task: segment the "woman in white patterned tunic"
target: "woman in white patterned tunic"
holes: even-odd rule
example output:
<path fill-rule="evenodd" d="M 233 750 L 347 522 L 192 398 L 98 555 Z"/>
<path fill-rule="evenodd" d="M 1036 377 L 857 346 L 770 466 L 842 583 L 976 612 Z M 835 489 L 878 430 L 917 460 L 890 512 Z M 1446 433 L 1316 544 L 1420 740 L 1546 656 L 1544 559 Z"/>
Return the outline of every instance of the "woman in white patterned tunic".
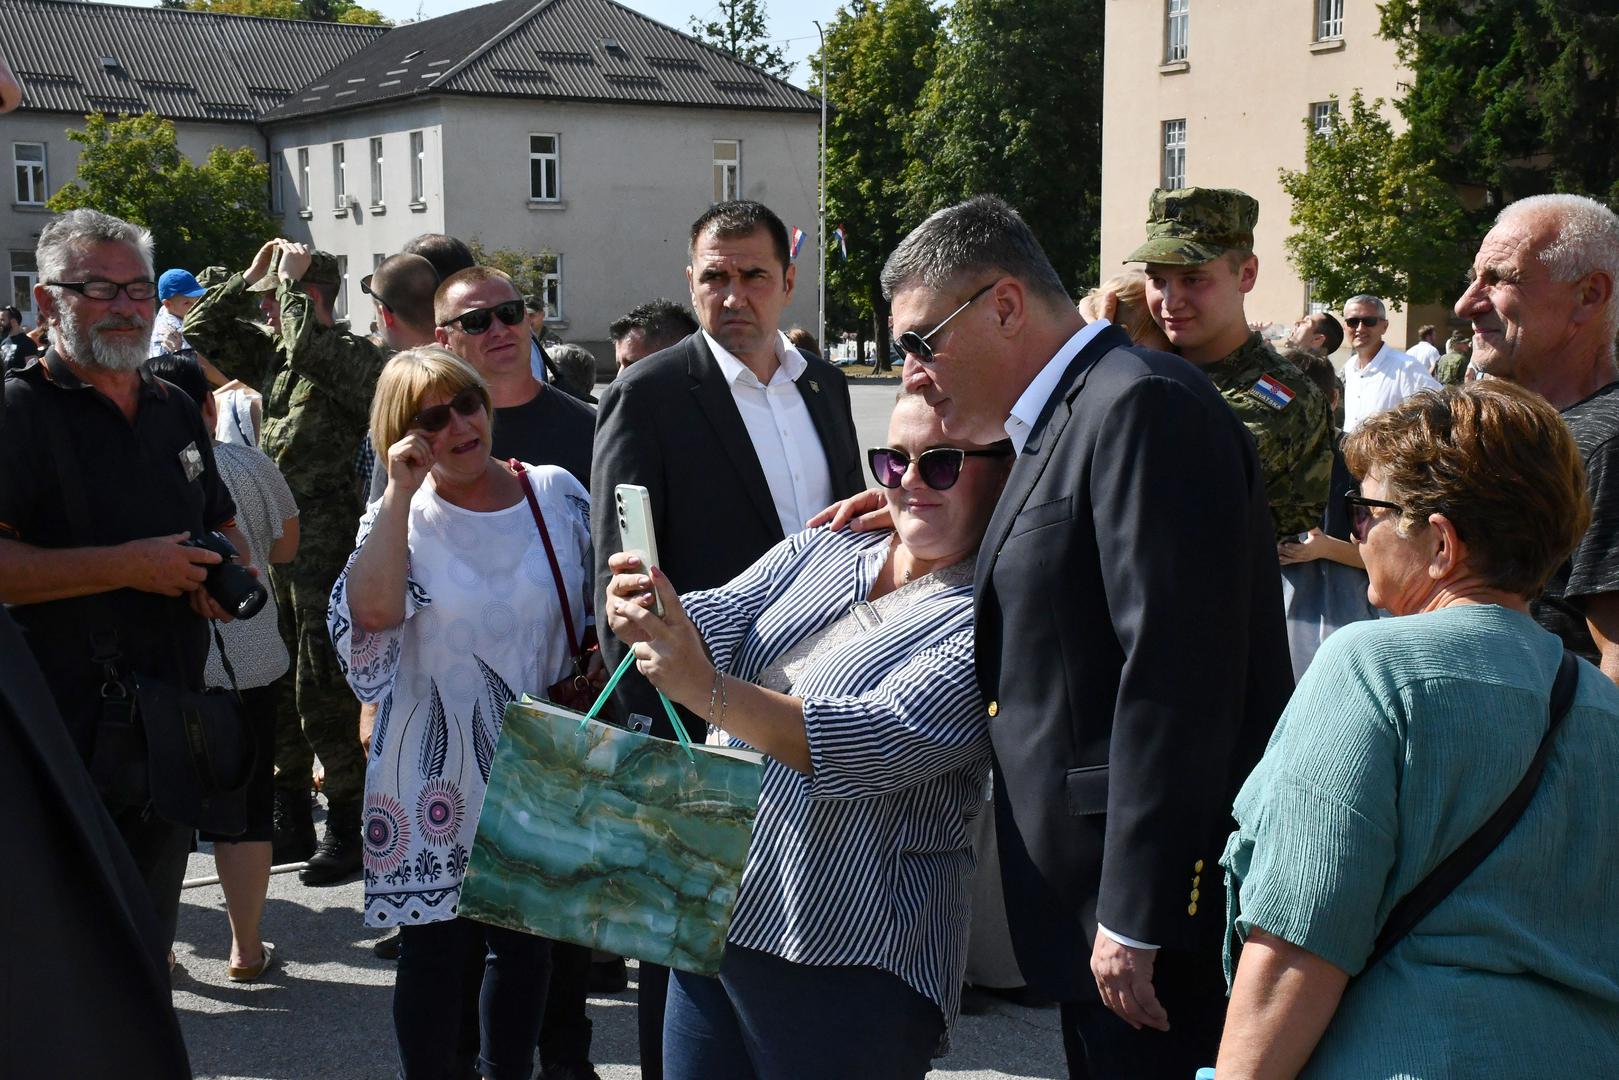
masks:
<path fill-rule="evenodd" d="M 386 447 L 387 489 L 361 520 L 357 550 L 334 588 L 328 623 L 348 680 L 363 702 L 380 702 L 367 768 L 363 839 L 366 924 L 402 928 L 393 1008 L 403 1077 L 448 1077 L 456 1043 L 462 966 L 472 935 L 485 943 L 488 956 L 480 1002 L 482 1040 L 479 1067 L 484 1077 L 530 1076 L 548 976 L 548 942 L 457 917 L 459 893 L 507 701 L 526 691 L 539 693 L 572 667 L 557 581 L 523 483 L 530 485 L 551 542 L 575 627 L 584 627 L 589 565 L 588 492 L 566 472 L 554 466 L 526 466 L 519 477 L 489 456 L 491 413 L 487 388 L 474 370 L 444 349 L 430 346 L 397 354 L 383 370 L 372 406 L 371 431 L 376 445 Z"/>
<path fill-rule="evenodd" d="M 972 563 L 1013 458 L 1009 442 L 983 448 L 947 438 L 925 400 L 908 395 L 894 408 L 887 445 L 868 452 L 874 476 L 885 489 L 896 529 L 858 533 L 811 530 L 788 537 L 730 584 L 676 598 L 672 582 L 653 572 L 666 615 L 660 620 L 640 596 L 648 582 L 629 555 L 614 555 L 607 612 L 614 632 L 631 645 L 641 671 L 673 700 L 768 756 L 754 833 L 718 979 L 673 972 L 665 1016 L 663 1074 L 671 1080 L 784 1080 L 837 1076 L 921 1080 L 956 1017 L 965 962 L 973 856 L 967 823 L 981 809 L 990 756 L 988 727 L 973 668 Z"/>

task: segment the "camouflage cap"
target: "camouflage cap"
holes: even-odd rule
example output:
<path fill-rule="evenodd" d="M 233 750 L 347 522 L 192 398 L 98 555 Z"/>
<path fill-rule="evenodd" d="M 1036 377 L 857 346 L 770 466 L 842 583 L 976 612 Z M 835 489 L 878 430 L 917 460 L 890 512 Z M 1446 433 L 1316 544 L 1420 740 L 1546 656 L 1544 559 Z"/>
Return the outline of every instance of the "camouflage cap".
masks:
<path fill-rule="evenodd" d="M 326 252 L 317 250 L 311 253 L 311 262 L 309 267 L 299 280 L 303 283 L 335 285 L 342 284 L 336 257 Z M 247 287 L 247 292 L 264 292 L 273 291 L 277 284 L 280 256 L 279 251 L 273 259 L 269 271 L 260 279 Z"/>
<path fill-rule="evenodd" d="M 1258 203 L 1253 197 L 1237 189 L 1193 188 L 1171 190 L 1155 189 L 1150 199 L 1146 241 L 1123 261 L 1187 265 L 1200 264 L 1216 258 L 1233 248 L 1252 249 L 1254 240 L 1253 234 L 1258 215 Z"/>

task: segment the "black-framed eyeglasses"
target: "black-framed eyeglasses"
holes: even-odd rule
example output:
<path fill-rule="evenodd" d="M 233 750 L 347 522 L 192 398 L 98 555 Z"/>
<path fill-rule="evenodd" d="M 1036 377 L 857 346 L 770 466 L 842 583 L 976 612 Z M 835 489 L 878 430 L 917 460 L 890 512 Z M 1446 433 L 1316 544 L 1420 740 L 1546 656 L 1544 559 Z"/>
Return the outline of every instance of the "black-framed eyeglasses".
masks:
<path fill-rule="evenodd" d="M 1385 320 L 1379 317 L 1346 317 L 1343 321 L 1345 325 L 1351 329 L 1356 329 L 1363 325 L 1370 328 L 1374 328 Z"/>
<path fill-rule="evenodd" d="M 1342 495 L 1350 524 L 1351 537 L 1358 543 L 1364 543 L 1373 522 L 1372 509 L 1383 508 L 1399 513 L 1404 513 L 1404 506 L 1390 502 L 1363 497 L 1354 489 L 1348 489 Z"/>
<path fill-rule="evenodd" d="M 360 279 L 361 291 L 366 295 L 370 296 L 391 312 L 395 309 L 380 293 L 372 291 L 371 285 L 374 275 L 368 274 Z"/>
<path fill-rule="evenodd" d="M 110 301 L 116 298 L 121 290 L 133 301 L 143 301 L 153 299 L 157 293 L 157 282 L 150 279 L 144 279 L 123 283 L 95 279 L 75 282 L 65 281 L 46 281 L 44 285 L 69 289 L 89 298 L 101 301 Z"/>
<path fill-rule="evenodd" d="M 1006 457 L 1013 453 L 1010 442 L 1003 442 L 986 449 L 975 450 L 947 447 L 929 449 L 916 458 L 911 458 L 903 451 L 890 447 L 877 447 L 868 449 L 868 463 L 875 479 L 882 487 L 892 489 L 899 487 L 910 464 L 916 464 L 919 476 L 927 487 L 940 491 L 947 490 L 957 483 L 967 457 Z"/>
<path fill-rule="evenodd" d="M 989 291 L 999 279 L 983 286 L 929 331 L 923 335 L 910 330 L 896 338 L 896 344 L 904 353 L 916 356 L 921 363 L 931 363 L 934 359 L 932 347 L 928 342 L 975 301 Z"/>
<path fill-rule="evenodd" d="M 473 309 L 439 324 L 442 328 L 457 325 L 464 333 L 476 336 L 487 332 L 496 317 L 506 326 L 515 326 L 527 317 L 523 300 L 512 300 L 493 306 Z"/>
<path fill-rule="evenodd" d="M 438 432 L 448 425 L 452 411 L 464 417 L 474 416 L 484 405 L 484 399 L 480 391 L 472 386 L 457 393 L 448 403 L 428 407 L 421 410 L 412 418 L 409 428 L 430 434 Z"/>

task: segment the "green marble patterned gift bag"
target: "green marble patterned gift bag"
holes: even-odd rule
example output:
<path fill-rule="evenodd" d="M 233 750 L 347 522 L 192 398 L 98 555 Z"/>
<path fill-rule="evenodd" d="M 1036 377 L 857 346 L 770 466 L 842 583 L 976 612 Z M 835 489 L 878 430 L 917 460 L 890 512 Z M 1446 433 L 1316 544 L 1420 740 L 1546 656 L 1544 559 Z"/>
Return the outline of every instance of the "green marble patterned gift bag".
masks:
<path fill-rule="evenodd" d="M 763 773 L 763 759 L 755 753 L 674 742 L 610 726 L 547 702 L 526 699 L 508 704 L 459 904 L 459 915 L 707 976 L 718 972 L 750 842 Z"/>

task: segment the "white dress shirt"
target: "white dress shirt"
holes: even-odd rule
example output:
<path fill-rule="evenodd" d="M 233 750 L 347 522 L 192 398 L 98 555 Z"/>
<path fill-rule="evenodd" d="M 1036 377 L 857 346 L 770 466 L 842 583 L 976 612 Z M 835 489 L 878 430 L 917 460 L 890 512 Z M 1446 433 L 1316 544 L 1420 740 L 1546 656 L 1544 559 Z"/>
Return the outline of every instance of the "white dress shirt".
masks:
<path fill-rule="evenodd" d="M 1436 346 L 1426 341 L 1419 341 L 1408 350 L 1408 354 L 1419 362 L 1431 373 L 1435 364 L 1440 358 L 1442 354 Z"/>
<path fill-rule="evenodd" d="M 1384 343 L 1376 355 L 1363 365 L 1353 355 L 1343 368 L 1345 418 L 1344 431 L 1351 434 L 1370 416 L 1395 407 L 1416 392 L 1441 387 L 1422 364 L 1409 355 Z"/>
<path fill-rule="evenodd" d="M 785 536 L 791 536 L 803 530 L 808 519 L 832 502 L 832 483 L 824 449 L 796 381 L 808 367 L 807 359 L 778 330 L 775 341 L 778 366 L 769 383 L 764 383 L 745 365 L 704 330 L 703 335 L 726 380 L 760 464 Z"/>
<path fill-rule="evenodd" d="M 1045 409 L 1060 380 L 1073 360 L 1109 323 L 1106 319 L 1098 319 L 1085 326 L 1068 340 L 1032 380 L 1014 405 L 1005 425 L 1006 436 L 1012 441 L 1017 452 L 1021 454 L 1033 427 Z M 1098 930 L 1119 943 L 1136 949 L 1155 949 L 1159 947 L 1127 937 L 1098 924 Z"/>

